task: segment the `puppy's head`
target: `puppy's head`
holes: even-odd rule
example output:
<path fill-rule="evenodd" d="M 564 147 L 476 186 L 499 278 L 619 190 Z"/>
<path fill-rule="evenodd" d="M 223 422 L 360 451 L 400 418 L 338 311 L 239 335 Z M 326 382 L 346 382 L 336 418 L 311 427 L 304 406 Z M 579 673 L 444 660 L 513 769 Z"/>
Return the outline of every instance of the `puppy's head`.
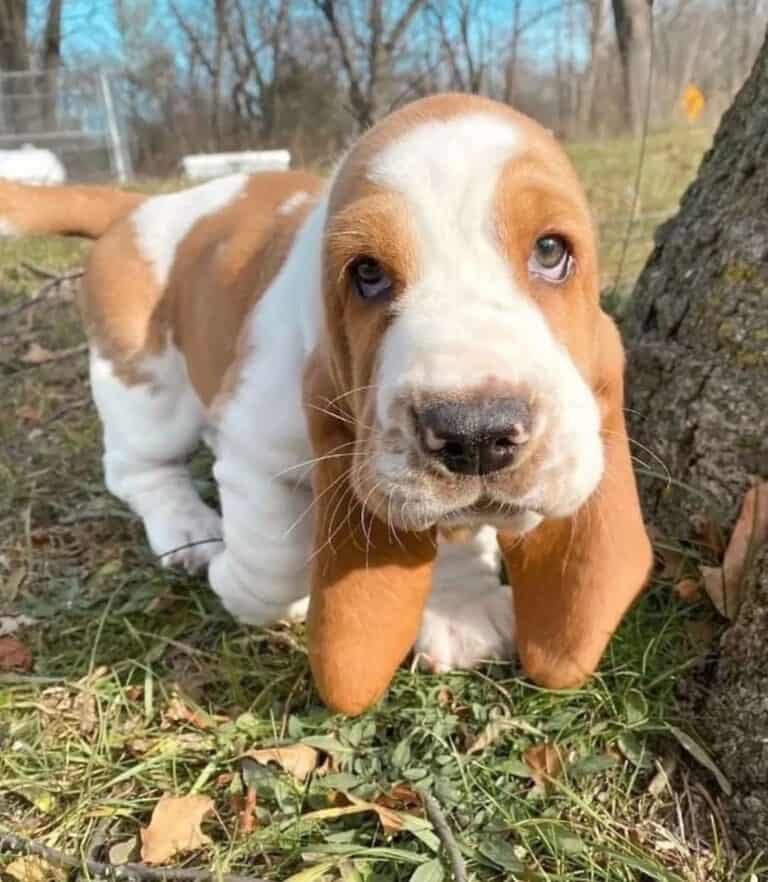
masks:
<path fill-rule="evenodd" d="M 324 245 L 325 303 L 332 394 L 323 406 L 347 426 L 352 449 L 350 473 L 355 493 L 366 508 L 398 527 L 413 530 L 488 522 L 524 532 L 544 518 L 569 516 L 584 503 L 602 478 L 604 462 L 599 399 L 601 326 L 609 321 L 599 309 L 595 238 L 585 197 L 568 159 L 549 133 L 530 120 L 502 105 L 477 97 L 450 95 L 421 100 L 388 117 L 358 142 L 339 167 L 331 190 Z"/>

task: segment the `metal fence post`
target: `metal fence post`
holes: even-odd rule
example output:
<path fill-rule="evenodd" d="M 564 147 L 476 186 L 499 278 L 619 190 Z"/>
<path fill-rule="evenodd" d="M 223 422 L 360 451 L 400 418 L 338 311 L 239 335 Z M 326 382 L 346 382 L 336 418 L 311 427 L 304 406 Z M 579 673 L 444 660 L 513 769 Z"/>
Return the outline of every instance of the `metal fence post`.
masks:
<path fill-rule="evenodd" d="M 114 170 L 119 182 L 124 184 L 131 176 L 131 169 L 130 158 L 125 148 L 125 144 L 121 134 L 115 109 L 111 83 L 107 72 L 102 70 L 99 75 L 100 82 L 106 116 L 108 136 L 111 143 L 115 166 Z"/>

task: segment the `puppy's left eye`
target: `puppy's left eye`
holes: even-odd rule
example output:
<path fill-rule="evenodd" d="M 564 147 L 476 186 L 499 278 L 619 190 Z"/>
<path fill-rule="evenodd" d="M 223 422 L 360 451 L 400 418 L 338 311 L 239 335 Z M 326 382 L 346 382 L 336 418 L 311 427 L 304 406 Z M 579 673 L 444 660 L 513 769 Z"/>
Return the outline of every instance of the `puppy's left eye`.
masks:
<path fill-rule="evenodd" d="M 573 259 L 567 242 L 563 237 L 556 235 L 542 236 L 537 240 L 528 262 L 528 269 L 531 274 L 550 282 L 557 283 L 564 281 L 568 276 L 572 268 Z"/>
<path fill-rule="evenodd" d="M 370 300 L 387 297 L 391 294 L 394 286 L 393 280 L 385 271 L 379 262 L 372 258 L 366 257 L 361 257 L 351 265 L 350 272 L 354 287 L 359 296 L 364 299 Z"/>

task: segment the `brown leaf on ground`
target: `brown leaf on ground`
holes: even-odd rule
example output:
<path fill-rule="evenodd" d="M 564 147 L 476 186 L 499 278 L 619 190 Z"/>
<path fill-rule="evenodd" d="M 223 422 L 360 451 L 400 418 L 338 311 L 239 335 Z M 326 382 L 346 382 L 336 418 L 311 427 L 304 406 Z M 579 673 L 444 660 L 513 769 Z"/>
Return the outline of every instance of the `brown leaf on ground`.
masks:
<path fill-rule="evenodd" d="M 548 793 L 552 787 L 552 782 L 558 778 L 562 772 L 563 764 L 560 751 L 556 745 L 549 743 L 542 743 L 529 748 L 523 753 L 522 758 L 529 770 L 536 787 L 543 793 Z"/>
<path fill-rule="evenodd" d="M 726 545 L 725 538 L 719 524 L 715 522 L 712 518 L 703 513 L 698 513 L 691 516 L 691 524 L 694 532 L 705 548 L 708 548 L 717 558 L 721 557 L 725 550 Z"/>
<path fill-rule="evenodd" d="M 20 362 L 27 364 L 41 364 L 51 360 L 55 356 L 52 352 L 33 341 L 28 349 L 20 358 Z"/>
<path fill-rule="evenodd" d="M 681 601 L 688 603 L 695 603 L 703 597 L 701 584 L 699 580 L 688 578 L 677 582 L 674 587 L 674 592 Z"/>
<path fill-rule="evenodd" d="M 81 733 L 86 734 L 92 733 L 96 728 L 98 721 L 98 712 L 96 698 L 92 691 L 83 691 L 74 699 L 73 706 L 77 712 L 78 718 L 78 725 Z"/>
<path fill-rule="evenodd" d="M 680 579 L 685 569 L 687 558 L 680 550 L 666 547 L 657 547 L 657 551 L 662 563 L 662 567 L 658 578 L 673 581 Z"/>
<path fill-rule="evenodd" d="M 384 794 L 377 799 L 376 803 L 391 809 L 407 809 L 420 808 L 422 805 L 422 800 L 420 794 L 407 785 L 399 784 L 392 788 L 388 793 Z"/>
<path fill-rule="evenodd" d="M 334 819 L 344 816 L 369 812 L 373 813 L 377 816 L 386 835 L 391 836 L 402 830 L 409 818 L 415 817 L 389 808 L 383 804 L 366 801 L 346 792 L 342 791 L 336 795 L 336 801 L 341 804 L 311 812 L 303 816 L 303 820 L 315 820 Z"/>
<path fill-rule="evenodd" d="M 67 878 L 67 871 L 54 866 L 37 856 L 23 856 L 15 859 L 4 868 L 3 875 L 22 882 L 64 882 Z"/>
<path fill-rule="evenodd" d="M 141 829 L 141 860 L 153 864 L 163 864 L 180 852 L 195 850 L 210 845 L 211 839 L 201 831 L 201 824 L 204 818 L 213 811 L 214 803 L 209 797 L 198 795 L 190 795 L 182 797 L 175 797 L 165 794 L 155 806 L 149 826 Z"/>
<path fill-rule="evenodd" d="M 0 670 L 17 670 L 30 671 L 32 664 L 32 656 L 28 647 L 12 636 L 0 637 Z"/>
<path fill-rule="evenodd" d="M 16 416 L 21 422 L 34 425 L 39 424 L 41 420 L 41 413 L 39 409 L 26 404 L 17 408 L 16 412 Z"/>
<path fill-rule="evenodd" d="M 512 721 L 507 718 L 501 717 L 493 720 L 485 726 L 481 733 L 471 742 L 466 752 L 468 755 L 480 752 L 497 742 L 502 735 L 513 727 Z"/>
<path fill-rule="evenodd" d="M 161 719 L 161 728 L 166 729 L 171 728 L 175 722 L 184 722 L 200 730 L 208 730 L 211 726 L 211 721 L 200 712 L 189 708 L 178 694 L 174 694 L 171 698 L 166 709 L 163 711 Z"/>
<path fill-rule="evenodd" d="M 236 812 L 238 825 L 237 830 L 240 836 L 247 836 L 256 828 L 257 824 L 255 812 L 257 804 L 257 798 L 255 788 L 248 786 L 245 795 L 238 795 L 234 797 L 232 802 L 233 810 Z"/>
<path fill-rule="evenodd" d="M 735 618 L 742 601 L 745 588 L 745 577 L 749 566 L 755 555 L 768 541 L 768 482 L 764 481 L 755 485 L 745 494 L 740 513 L 726 549 L 721 567 L 701 567 L 704 589 L 721 615 L 731 619 Z"/>
<path fill-rule="evenodd" d="M 262 765 L 274 763 L 291 774 L 300 782 L 304 782 L 312 772 L 319 771 L 318 767 L 320 758 L 320 752 L 308 745 L 298 744 L 252 750 L 247 752 L 243 755 Z"/>
<path fill-rule="evenodd" d="M 36 619 L 23 615 L 9 615 L 5 616 L 0 616 L 0 637 L 4 637 L 15 633 L 23 628 L 32 626 L 38 623 Z"/>

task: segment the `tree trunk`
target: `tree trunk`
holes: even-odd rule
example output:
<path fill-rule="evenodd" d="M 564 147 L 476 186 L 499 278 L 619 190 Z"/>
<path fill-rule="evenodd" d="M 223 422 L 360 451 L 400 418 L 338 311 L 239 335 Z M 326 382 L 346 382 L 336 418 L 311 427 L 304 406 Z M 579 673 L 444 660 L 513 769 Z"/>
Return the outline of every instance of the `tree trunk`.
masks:
<path fill-rule="evenodd" d="M 58 72 L 61 62 L 61 21 L 63 0 L 49 0 L 42 51 L 42 66 L 44 70 L 42 86 L 43 96 L 42 118 L 46 127 L 50 129 L 56 128 L 58 87 Z"/>
<path fill-rule="evenodd" d="M 641 480 L 647 517 L 665 536 L 696 543 L 695 519 L 703 514 L 729 532 L 752 476 L 768 477 L 768 38 L 751 73 L 722 122 L 697 177 L 683 198 L 678 215 L 657 231 L 655 249 L 639 279 L 623 325 L 628 346 L 629 414 L 632 437 L 658 455 L 665 468 L 651 461 Z M 720 658 L 701 715 L 720 763 L 734 784 L 733 820 L 745 841 L 757 846 L 768 840 L 768 641 L 768 554 L 761 555 L 751 569 L 749 591 L 734 626 L 722 642 Z M 635 452 L 641 460 L 650 459 L 639 446 Z M 665 480 L 663 470 L 668 468 L 672 481 Z"/>
<path fill-rule="evenodd" d="M 616 33 L 622 72 L 624 118 L 628 130 L 638 135 L 642 132 L 646 96 L 651 57 L 651 0 L 612 0 Z"/>
<path fill-rule="evenodd" d="M 29 60 L 26 35 L 27 15 L 27 0 L 0 0 L 0 70 L 18 71 L 27 69 Z"/>

